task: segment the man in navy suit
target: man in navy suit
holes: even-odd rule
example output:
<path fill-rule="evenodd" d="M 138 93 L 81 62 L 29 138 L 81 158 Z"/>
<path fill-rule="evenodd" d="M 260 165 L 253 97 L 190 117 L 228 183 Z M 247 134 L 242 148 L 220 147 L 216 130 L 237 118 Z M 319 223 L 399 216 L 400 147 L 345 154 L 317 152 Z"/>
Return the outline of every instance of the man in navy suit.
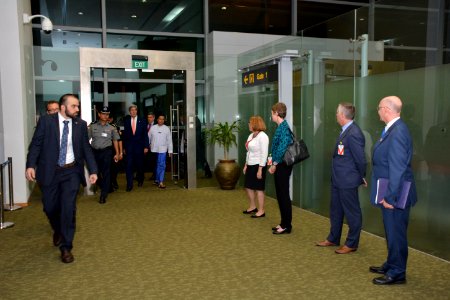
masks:
<path fill-rule="evenodd" d="M 79 112 L 80 106 L 78 98 L 72 94 L 65 94 L 59 99 L 60 112 L 41 116 L 29 147 L 26 165 L 26 178 L 31 181 L 37 181 L 41 188 L 43 195 L 43 207 L 53 230 L 53 244 L 60 247 L 62 263 L 72 263 L 74 258 L 71 252 L 75 229 L 76 200 L 80 184 L 86 185 L 86 180 L 84 174 L 84 162 L 86 161 L 90 174 L 89 180 L 92 185 L 97 181 L 97 166 L 88 139 L 87 126 L 86 122 L 77 117 Z"/>
<path fill-rule="evenodd" d="M 356 251 L 359 245 L 360 233 L 362 225 L 362 216 L 358 193 L 358 187 L 362 184 L 367 187 L 365 176 L 367 163 L 365 157 L 364 146 L 365 148 L 365 139 L 361 130 L 353 120 L 355 115 L 355 107 L 349 103 L 340 103 L 337 108 L 336 117 L 337 123 L 343 128 L 336 142 L 332 160 L 332 165 L 330 213 L 330 219 L 331 227 L 330 232 L 326 240 L 317 243 L 316 245 L 321 247 L 336 246 L 340 244 L 344 215 L 347 220 L 349 228 L 348 234 L 344 245 L 334 252 L 338 254 L 347 254 Z"/>
<path fill-rule="evenodd" d="M 136 170 L 136 177 L 138 182 L 138 186 L 142 186 L 144 179 L 144 156 L 148 151 L 149 145 L 149 141 L 147 133 L 147 121 L 137 116 L 138 110 L 136 105 L 131 105 L 129 108 L 130 115 L 124 118 L 124 129 L 123 140 L 126 157 L 126 172 L 127 186 L 126 191 L 131 191 L 133 187 L 134 170 Z"/>
<path fill-rule="evenodd" d="M 407 126 L 400 118 L 402 102 L 397 96 L 388 96 L 381 100 L 378 107 L 378 113 L 380 118 L 386 125 L 381 138 L 374 146 L 373 155 L 373 167 L 371 195 L 372 202 L 377 193 L 377 179 L 382 178 L 389 179 L 388 189 L 385 196 L 380 202 L 385 230 L 388 252 L 387 260 L 381 267 L 373 266 L 369 268 L 370 272 L 385 275 L 374 279 L 372 283 L 381 285 L 394 284 L 401 284 L 406 282 L 406 270 L 408 253 L 407 234 L 407 229 L 409 217 L 410 207 L 416 203 L 417 199 L 413 173 L 411 167 L 411 162 L 413 154 L 413 148 L 411 136 Z M 405 181 L 411 182 L 411 186 L 409 192 L 405 208 L 401 209 L 396 207 L 399 195 L 401 195 L 402 186 Z"/>

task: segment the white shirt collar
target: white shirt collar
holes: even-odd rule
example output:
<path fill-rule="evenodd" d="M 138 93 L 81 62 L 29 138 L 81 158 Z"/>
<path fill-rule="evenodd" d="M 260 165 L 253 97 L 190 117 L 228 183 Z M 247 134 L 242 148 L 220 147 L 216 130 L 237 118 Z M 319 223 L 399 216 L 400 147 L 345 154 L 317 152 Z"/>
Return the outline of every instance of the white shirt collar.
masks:
<path fill-rule="evenodd" d="M 390 127 L 398 120 L 401 118 L 399 117 L 397 117 L 391 120 L 391 121 L 386 124 L 385 128 L 385 132 L 387 132 Z"/>

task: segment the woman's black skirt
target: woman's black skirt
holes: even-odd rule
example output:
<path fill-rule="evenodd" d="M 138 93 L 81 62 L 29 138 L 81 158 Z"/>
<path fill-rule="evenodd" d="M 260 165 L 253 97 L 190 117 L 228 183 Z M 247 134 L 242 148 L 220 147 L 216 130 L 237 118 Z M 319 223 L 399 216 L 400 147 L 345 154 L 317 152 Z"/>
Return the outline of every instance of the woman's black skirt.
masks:
<path fill-rule="evenodd" d="M 267 167 L 266 166 L 262 168 L 262 178 L 260 179 L 257 178 L 257 174 L 259 166 L 260 165 L 247 165 L 247 170 L 246 170 L 244 187 L 253 190 L 265 191 L 265 184 Z"/>

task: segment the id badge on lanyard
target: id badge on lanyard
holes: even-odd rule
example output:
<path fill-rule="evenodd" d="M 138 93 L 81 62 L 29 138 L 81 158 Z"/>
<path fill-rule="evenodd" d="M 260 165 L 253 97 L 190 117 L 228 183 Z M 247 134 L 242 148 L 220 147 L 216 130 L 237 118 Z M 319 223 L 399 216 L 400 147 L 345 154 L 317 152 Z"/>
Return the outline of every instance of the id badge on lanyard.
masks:
<path fill-rule="evenodd" d="M 341 141 L 339 145 L 338 144 L 338 149 L 337 154 L 343 156 L 344 154 L 344 146 Z"/>

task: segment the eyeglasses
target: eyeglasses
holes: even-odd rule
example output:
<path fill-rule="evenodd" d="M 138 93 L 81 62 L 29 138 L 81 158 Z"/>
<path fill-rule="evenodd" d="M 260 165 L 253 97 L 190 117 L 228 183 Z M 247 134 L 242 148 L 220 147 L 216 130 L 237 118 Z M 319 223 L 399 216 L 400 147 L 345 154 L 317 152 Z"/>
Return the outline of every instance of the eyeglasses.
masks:
<path fill-rule="evenodd" d="M 388 107 L 380 106 L 378 108 L 377 106 L 377 111 L 378 111 L 383 108 L 387 108 Z"/>

